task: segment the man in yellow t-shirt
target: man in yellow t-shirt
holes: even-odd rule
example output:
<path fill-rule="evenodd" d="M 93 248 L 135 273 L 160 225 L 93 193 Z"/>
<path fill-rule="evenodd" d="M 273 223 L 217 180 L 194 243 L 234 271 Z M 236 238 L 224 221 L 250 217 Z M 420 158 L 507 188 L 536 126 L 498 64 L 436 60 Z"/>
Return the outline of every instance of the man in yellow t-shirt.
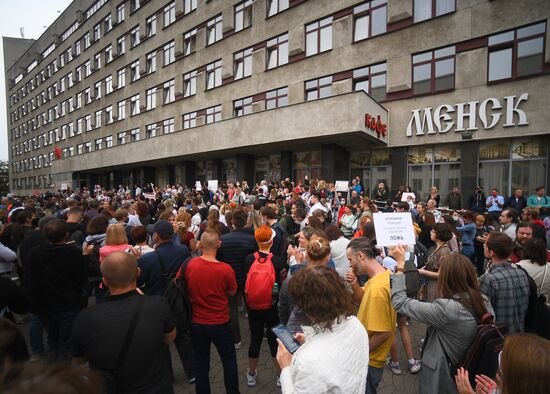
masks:
<path fill-rule="evenodd" d="M 360 305 L 357 316 L 367 331 L 369 338 L 369 364 L 367 378 L 366 394 L 375 394 L 383 375 L 384 365 L 392 344 L 396 323 L 396 313 L 391 304 L 390 279 L 390 272 L 383 267 L 375 258 L 379 253 L 374 244 L 365 238 L 356 238 L 349 243 L 347 249 L 347 255 L 352 270 L 348 273 L 346 278 L 351 285 L 355 299 Z M 369 279 L 362 289 L 357 282 L 357 276 L 367 274 Z"/>

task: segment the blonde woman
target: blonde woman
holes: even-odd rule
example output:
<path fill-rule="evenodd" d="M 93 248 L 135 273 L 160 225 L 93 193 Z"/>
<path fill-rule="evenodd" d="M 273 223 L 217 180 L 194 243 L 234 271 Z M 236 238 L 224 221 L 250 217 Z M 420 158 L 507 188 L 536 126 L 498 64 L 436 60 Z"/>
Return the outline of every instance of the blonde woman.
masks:
<path fill-rule="evenodd" d="M 186 246 L 191 252 L 196 252 L 197 248 L 194 233 L 189 229 L 192 228 L 192 217 L 189 213 L 184 211 L 185 212 L 178 213 L 175 223 L 177 227 L 176 233 L 180 240 L 181 244 Z"/>
<path fill-rule="evenodd" d="M 113 224 L 108 227 L 106 235 L 105 243 L 106 244 L 99 249 L 99 257 L 100 263 L 110 254 L 117 251 L 122 251 L 133 252 L 132 246 L 128 244 L 128 240 L 125 228 L 122 224 Z"/>

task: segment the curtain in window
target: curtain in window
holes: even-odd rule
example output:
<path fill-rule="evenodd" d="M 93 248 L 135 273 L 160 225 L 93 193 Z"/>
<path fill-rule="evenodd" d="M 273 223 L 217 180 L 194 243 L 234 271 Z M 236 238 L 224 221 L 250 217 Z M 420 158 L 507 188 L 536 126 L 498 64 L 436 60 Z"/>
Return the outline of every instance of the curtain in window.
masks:
<path fill-rule="evenodd" d="M 487 194 L 489 194 L 491 189 L 496 187 L 502 194 L 507 194 L 509 187 L 509 161 L 504 162 L 481 162 L 479 165 L 479 182 Z"/>
<path fill-rule="evenodd" d="M 428 19 L 430 19 L 432 14 L 432 0 L 415 0 L 414 3 L 414 21 L 417 22 Z"/>
<path fill-rule="evenodd" d="M 455 10 L 455 0 L 436 0 L 436 14 L 437 16 L 452 12 Z"/>

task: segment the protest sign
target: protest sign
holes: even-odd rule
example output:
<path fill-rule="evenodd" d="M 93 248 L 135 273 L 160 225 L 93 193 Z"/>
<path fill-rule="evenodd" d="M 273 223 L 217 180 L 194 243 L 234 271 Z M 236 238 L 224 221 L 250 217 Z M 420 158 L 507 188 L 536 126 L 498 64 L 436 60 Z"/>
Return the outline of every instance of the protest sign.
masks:
<path fill-rule="evenodd" d="M 373 218 L 375 229 L 377 244 L 379 246 L 391 246 L 399 244 L 404 245 L 413 245 L 416 243 L 411 214 L 408 212 L 400 212 L 398 213 L 374 213 Z"/>
<path fill-rule="evenodd" d="M 348 192 L 349 190 L 349 182 L 347 181 L 336 181 L 335 183 L 335 187 L 337 192 Z"/>
<path fill-rule="evenodd" d="M 200 181 L 196 181 L 195 188 L 197 191 L 201 191 L 202 190 L 202 186 Z"/>
<path fill-rule="evenodd" d="M 406 192 L 402 193 L 401 201 L 406 202 L 407 202 L 407 197 L 410 196 L 411 196 L 413 201 L 415 201 L 416 195 L 415 197 L 415 193 L 409 192 Z"/>
<path fill-rule="evenodd" d="M 216 192 L 218 188 L 218 180 L 209 180 L 208 183 L 208 189 L 211 191 Z"/>

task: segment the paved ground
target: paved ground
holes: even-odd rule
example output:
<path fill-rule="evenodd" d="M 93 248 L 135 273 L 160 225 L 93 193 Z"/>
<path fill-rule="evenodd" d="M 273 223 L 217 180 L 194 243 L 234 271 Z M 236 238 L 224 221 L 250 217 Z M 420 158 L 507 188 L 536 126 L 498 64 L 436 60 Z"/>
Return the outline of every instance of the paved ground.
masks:
<path fill-rule="evenodd" d="M 248 387 L 246 381 L 246 371 L 248 364 L 248 357 L 247 359 L 249 341 L 248 330 L 248 323 L 241 312 L 241 329 L 243 340 L 243 348 L 237 351 L 240 389 L 242 393 L 281 393 L 281 389 L 276 386 L 276 374 L 271 357 L 268 350 L 267 341 L 263 341 L 258 367 L 258 374 L 257 385 L 253 388 Z M 378 392 L 380 394 L 404 394 L 417 393 L 418 375 L 412 375 L 406 371 L 406 356 L 402 350 L 400 356 L 403 374 L 399 376 L 393 375 L 391 371 L 386 368 Z M 212 345 L 210 378 L 212 394 L 225 393 L 223 382 L 223 371 L 221 363 L 214 347 Z M 174 347 L 171 348 L 175 377 L 175 393 L 180 394 L 194 393 L 194 385 L 189 385 Z M 416 359 L 419 358 L 420 345 L 420 339 L 424 337 L 425 331 L 425 326 L 419 323 L 409 325 Z"/>

